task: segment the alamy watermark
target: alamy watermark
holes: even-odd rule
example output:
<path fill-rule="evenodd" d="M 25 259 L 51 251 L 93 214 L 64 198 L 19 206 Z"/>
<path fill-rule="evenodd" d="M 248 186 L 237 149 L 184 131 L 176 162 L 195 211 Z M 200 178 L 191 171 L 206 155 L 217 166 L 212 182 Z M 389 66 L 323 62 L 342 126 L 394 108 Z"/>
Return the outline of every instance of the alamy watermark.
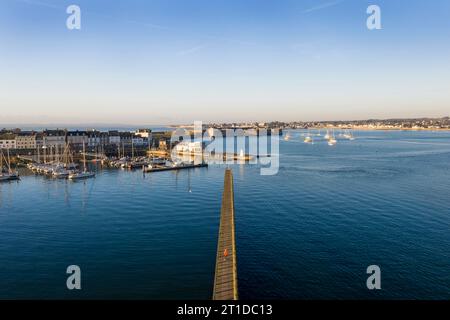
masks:
<path fill-rule="evenodd" d="M 72 5 L 74 4 L 67 6 L 66 13 L 69 14 L 69 15 L 66 21 L 66 27 L 70 30 L 80 30 L 81 28 L 81 10 L 79 6 L 77 5 Z"/>
<path fill-rule="evenodd" d="M 77 265 L 71 265 L 67 267 L 66 273 L 71 275 L 67 278 L 66 283 L 67 289 L 71 290 L 78 289 L 76 290 L 81 290 L 81 270 L 79 266 Z"/>
<path fill-rule="evenodd" d="M 366 285 L 369 290 L 381 290 L 381 270 L 379 266 L 377 265 L 371 265 L 367 267 L 366 273 L 370 275 L 366 281 Z"/>
<path fill-rule="evenodd" d="M 379 6 L 377 5 L 369 5 L 366 11 L 370 16 L 367 18 L 366 25 L 369 30 L 378 30 L 382 29 L 381 20 L 381 10 Z"/>

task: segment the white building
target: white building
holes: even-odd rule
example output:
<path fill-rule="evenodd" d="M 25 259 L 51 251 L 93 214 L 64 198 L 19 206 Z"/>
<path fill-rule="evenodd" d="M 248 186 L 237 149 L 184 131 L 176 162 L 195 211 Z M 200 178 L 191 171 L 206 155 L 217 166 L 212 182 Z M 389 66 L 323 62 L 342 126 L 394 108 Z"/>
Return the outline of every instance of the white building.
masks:
<path fill-rule="evenodd" d="M 72 131 L 67 133 L 67 143 L 68 143 L 73 146 L 82 146 L 82 145 L 87 143 L 88 141 L 88 137 L 86 132 L 84 131 Z"/>
<path fill-rule="evenodd" d="M 20 133 L 15 137 L 16 143 L 16 148 L 19 149 L 35 149 L 37 145 L 36 142 L 36 134 L 34 133 Z"/>
<path fill-rule="evenodd" d="M 152 132 L 150 129 L 138 129 L 137 131 L 136 129 L 135 135 L 138 136 L 142 137 L 143 138 L 150 138 L 151 140 Z"/>
<path fill-rule="evenodd" d="M 66 135 L 65 131 L 61 130 L 45 130 L 43 134 L 43 146 L 48 147 L 60 147 L 65 146 L 66 142 Z"/>
<path fill-rule="evenodd" d="M 203 150 L 202 149 L 202 143 L 200 142 L 181 142 L 175 146 L 176 150 L 179 153 L 186 153 L 197 154 L 201 154 Z"/>
<path fill-rule="evenodd" d="M 88 146 L 91 147 L 96 147 L 100 145 L 101 143 L 101 139 L 100 135 L 96 135 L 90 134 L 88 138 Z"/>
<path fill-rule="evenodd" d="M 16 149 L 16 141 L 14 136 L 9 136 L 7 135 L 2 137 L 0 135 L 0 149 Z"/>

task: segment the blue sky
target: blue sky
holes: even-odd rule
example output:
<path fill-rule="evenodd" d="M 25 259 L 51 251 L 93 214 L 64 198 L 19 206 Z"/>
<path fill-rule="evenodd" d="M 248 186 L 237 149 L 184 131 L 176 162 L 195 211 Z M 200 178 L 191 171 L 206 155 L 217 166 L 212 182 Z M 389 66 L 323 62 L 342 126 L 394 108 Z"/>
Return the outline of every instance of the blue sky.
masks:
<path fill-rule="evenodd" d="M 112 1 L 0 0 L 0 124 L 23 123 L 84 123 L 149 124 L 191 123 L 195 120 L 209 121 L 328 120 L 428 116 L 446 116 L 450 114 L 450 0 L 387 1 L 343 0 L 124 0 Z M 382 15 L 382 30 L 369 31 L 366 27 L 366 8 L 371 4 L 380 5 Z M 66 27 L 66 8 L 71 4 L 79 5 L 82 13 L 82 29 L 70 31 Z"/>

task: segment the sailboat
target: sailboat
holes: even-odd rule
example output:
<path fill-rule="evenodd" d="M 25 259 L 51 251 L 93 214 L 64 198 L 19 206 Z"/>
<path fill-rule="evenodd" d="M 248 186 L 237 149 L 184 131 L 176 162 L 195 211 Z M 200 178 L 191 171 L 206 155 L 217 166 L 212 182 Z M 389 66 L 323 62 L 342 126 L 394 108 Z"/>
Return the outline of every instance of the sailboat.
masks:
<path fill-rule="evenodd" d="M 4 173 L 3 164 L 3 152 L 4 151 L 0 150 L 1 154 L 0 155 L 0 182 L 3 181 L 9 180 L 9 176 Z"/>
<path fill-rule="evenodd" d="M 19 179 L 19 175 L 17 171 L 15 172 L 12 171 L 11 166 L 9 151 L 9 149 L 7 149 L 7 158 L 5 158 L 5 157 L 2 151 L 1 150 L 0 159 L 0 181 L 13 180 L 17 180 Z M 7 166 L 7 172 L 4 172 L 3 164 L 3 160 L 4 158 Z"/>
<path fill-rule="evenodd" d="M 336 145 L 337 141 L 334 134 L 334 131 L 333 131 L 331 136 L 330 136 L 328 140 L 328 144 L 329 146 L 333 146 Z"/>
<path fill-rule="evenodd" d="M 324 137 L 324 139 L 329 140 L 331 136 L 330 135 L 329 131 L 327 128 L 326 133 Z"/>
<path fill-rule="evenodd" d="M 289 132 L 284 136 L 284 140 L 286 141 L 289 141 L 290 139 L 290 133 Z"/>
<path fill-rule="evenodd" d="M 305 138 L 304 137 L 304 142 L 307 143 L 312 143 L 313 141 L 311 134 L 310 136 L 309 128 L 308 131 Z"/>
<path fill-rule="evenodd" d="M 319 127 L 318 132 L 316 135 L 320 137 L 322 134 L 321 135 L 321 130 Z"/>
<path fill-rule="evenodd" d="M 83 171 L 79 172 L 76 172 L 69 174 L 68 178 L 72 180 L 76 180 L 90 178 L 96 177 L 94 172 L 87 171 L 86 162 L 86 157 L 85 144 L 83 141 L 83 162 L 84 166 Z"/>
<path fill-rule="evenodd" d="M 312 143 L 313 141 L 311 136 L 309 135 L 307 135 L 304 140 L 305 143 Z"/>
<path fill-rule="evenodd" d="M 346 130 L 343 135 L 343 137 L 349 140 L 353 140 L 355 139 L 353 135 L 350 130 Z"/>
<path fill-rule="evenodd" d="M 53 171 L 53 177 L 61 179 L 68 178 L 71 173 L 73 173 L 73 169 L 75 169 L 76 165 L 74 164 L 70 149 L 70 145 L 67 143 L 63 152 L 62 158 L 63 162 L 63 164 L 59 163 Z"/>

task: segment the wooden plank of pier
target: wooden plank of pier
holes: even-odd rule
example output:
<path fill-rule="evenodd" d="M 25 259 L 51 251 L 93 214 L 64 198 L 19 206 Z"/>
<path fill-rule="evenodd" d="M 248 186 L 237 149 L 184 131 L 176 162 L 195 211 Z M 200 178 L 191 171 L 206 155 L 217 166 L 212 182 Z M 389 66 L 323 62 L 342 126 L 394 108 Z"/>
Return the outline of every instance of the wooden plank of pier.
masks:
<path fill-rule="evenodd" d="M 222 196 L 222 203 L 217 252 L 216 261 L 215 276 L 213 296 L 213 300 L 238 300 L 237 272 L 235 234 L 234 203 L 233 178 L 231 169 L 226 169 L 225 174 L 223 195 Z"/>

